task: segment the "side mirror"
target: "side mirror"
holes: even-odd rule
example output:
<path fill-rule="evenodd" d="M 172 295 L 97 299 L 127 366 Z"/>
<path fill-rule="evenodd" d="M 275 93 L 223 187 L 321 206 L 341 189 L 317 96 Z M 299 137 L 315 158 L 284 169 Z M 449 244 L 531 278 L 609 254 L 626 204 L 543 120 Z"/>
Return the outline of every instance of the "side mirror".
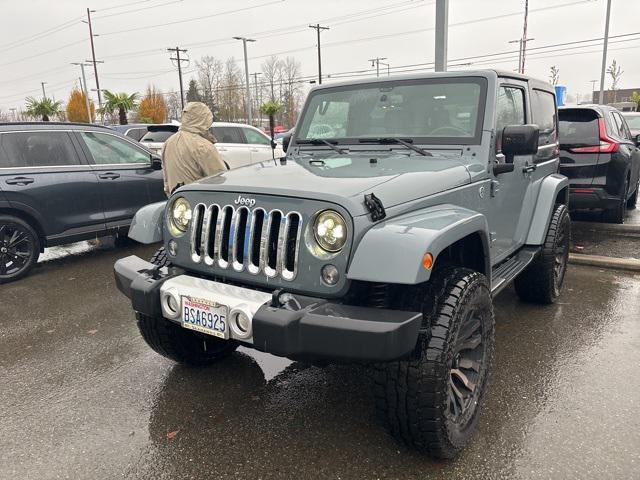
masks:
<path fill-rule="evenodd" d="M 151 157 L 151 168 L 154 170 L 161 170 L 162 168 L 162 158 L 156 155 L 152 154 Z"/>
<path fill-rule="evenodd" d="M 501 150 L 505 157 L 506 164 L 512 164 L 516 155 L 527 155 L 536 154 L 538 150 L 539 126 L 532 124 L 526 125 L 515 125 L 507 126 L 503 129 L 502 136 L 502 145 Z"/>
<path fill-rule="evenodd" d="M 640 147 L 640 134 L 639 134 L 634 138 L 636 146 Z"/>
<path fill-rule="evenodd" d="M 287 132 L 287 133 L 283 135 L 282 140 L 282 144 L 284 152 L 287 152 L 291 139 L 292 135 L 291 132 Z"/>

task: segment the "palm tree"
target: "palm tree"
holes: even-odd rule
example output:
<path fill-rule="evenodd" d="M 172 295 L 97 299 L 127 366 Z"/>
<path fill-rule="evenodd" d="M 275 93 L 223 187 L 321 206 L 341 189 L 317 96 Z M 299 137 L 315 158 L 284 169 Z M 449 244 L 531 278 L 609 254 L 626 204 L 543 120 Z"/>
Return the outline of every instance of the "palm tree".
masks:
<path fill-rule="evenodd" d="M 278 102 L 272 101 L 268 101 L 260 106 L 260 111 L 264 114 L 269 118 L 270 127 L 272 142 L 274 138 L 275 116 L 282 110 L 283 106 Z"/>
<path fill-rule="evenodd" d="M 26 102 L 27 108 L 25 113 L 29 116 L 34 117 L 41 117 L 43 121 L 47 122 L 50 121 L 50 117 L 60 114 L 61 110 L 61 102 L 44 97 L 42 100 L 38 100 L 33 97 L 27 97 Z"/>
<path fill-rule="evenodd" d="M 130 95 L 122 92 L 120 93 L 113 93 L 105 89 L 104 94 L 106 101 L 102 108 L 102 113 L 106 113 L 113 114 L 117 109 L 119 117 L 119 122 L 122 126 L 127 124 L 127 112 L 136 108 L 139 95 L 137 92 Z"/>

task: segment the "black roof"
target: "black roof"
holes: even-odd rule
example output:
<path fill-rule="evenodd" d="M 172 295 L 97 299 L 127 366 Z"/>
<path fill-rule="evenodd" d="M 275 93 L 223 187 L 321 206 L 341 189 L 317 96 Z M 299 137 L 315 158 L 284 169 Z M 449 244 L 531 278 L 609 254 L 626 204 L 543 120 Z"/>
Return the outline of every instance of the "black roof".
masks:
<path fill-rule="evenodd" d="M 59 122 L 44 122 L 0 122 L 0 131 L 40 129 L 44 126 L 52 130 L 62 130 L 77 129 L 85 130 L 89 129 L 104 130 L 108 129 L 108 127 L 100 125 L 85 123 Z"/>

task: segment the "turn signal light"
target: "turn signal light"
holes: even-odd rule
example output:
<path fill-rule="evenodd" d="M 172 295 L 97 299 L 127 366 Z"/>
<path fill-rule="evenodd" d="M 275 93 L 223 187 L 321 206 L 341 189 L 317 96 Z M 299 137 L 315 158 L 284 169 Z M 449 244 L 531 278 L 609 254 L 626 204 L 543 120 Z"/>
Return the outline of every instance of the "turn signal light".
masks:
<path fill-rule="evenodd" d="M 430 270 L 432 268 L 433 264 L 433 257 L 431 253 L 427 253 L 423 256 L 422 261 L 422 265 L 426 270 Z"/>

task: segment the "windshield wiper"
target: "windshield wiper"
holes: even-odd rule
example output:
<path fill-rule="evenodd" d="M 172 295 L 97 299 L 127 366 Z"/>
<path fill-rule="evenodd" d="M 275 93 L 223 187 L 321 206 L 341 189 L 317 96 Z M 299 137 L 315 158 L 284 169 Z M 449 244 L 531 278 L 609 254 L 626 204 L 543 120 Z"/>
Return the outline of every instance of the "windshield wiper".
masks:
<path fill-rule="evenodd" d="M 431 153 L 423 149 L 412 144 L 413 140 L 411 139 L 404 140 L 399 138 L 393 137 L 381 137 L 379 138 L 363 138 L 359 139 L 359 143 L 368 143 L 391 144 L 399 144 L 424 156 L 433 156 Z"/>
<path fill-rule="evenodd" d="M 335 146 L 337 143 L 337 141 L 331 141 L 324 139 L 315 138 L 313 139 L 307 139 L 297 140 L 296 143 L 301 144 L 321 145 L 323 144 L 328 146 L 332 149 L 340 154 L 344 154 L 345 151 Z"/>

